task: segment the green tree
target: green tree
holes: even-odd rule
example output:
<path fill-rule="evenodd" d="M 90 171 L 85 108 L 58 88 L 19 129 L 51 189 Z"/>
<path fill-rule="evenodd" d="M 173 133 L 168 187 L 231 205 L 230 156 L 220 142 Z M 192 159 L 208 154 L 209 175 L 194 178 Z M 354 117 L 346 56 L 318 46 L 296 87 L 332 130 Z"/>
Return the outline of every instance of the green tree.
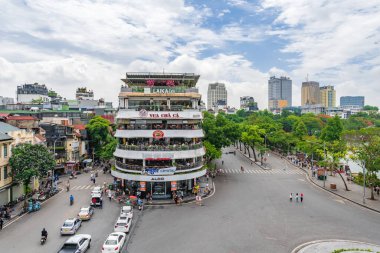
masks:
<path fill-rule="evenodd" d="M 206 150 L 206 156 L 205 154 L 206 162 L 208 163 L 215 159 L 217 159 L 221 157 L 222 155 L 222 153 L 220 149 L 218 149 L 212 144 L 208 141 L 204 141 L 203 143 Z"/>
<path fill-rule="evenodd" d="M 371 199 L 374 200 L 374 190 L 375 182 L 378 180 L 376 175 L 380 168 L 380 128 L 367 128 L 359 130 L 347 132 L 345 135 L 346 140 L 350 143 L 350 149 L 352 153 L 352 159 L 358 161 L 366 170 L 366 175 L 369 174 L 366 178 L 366 182 L 371 188 Z"/>
<path fill-rule="evenodd" d="M 295 124 L 294 126 L 294 130 L 293 131 L 295 136 L 296 136 L 300 139 L 301 139 L 305 136 L 307 135 L 307 130 L 306 126 L 302 120 L 298 120 Z"/>
<path fill-rule="evenodd" d="M 32 177 L 36 176 L 37 177 L 45 176 L 49 170 L 54 169 L 55 165 L 55 160 L 52 153 L 50 153 L 46 147 L 42 145 L 34 145 L 26 143 L 24 144 L 20 144 L 16 146 L 12 149 L 12 155 L 10 158 L 9 163 L 12 169 L 12 174 L 13 178 L 17 181 L 22 181 L 24 185 L 24 190 L 26 194 Z"/>
<path fill-rule="evenodd" d="M 263 144 L 264 140 L 263 136 L 265 135 L 265 130 L 261 129 L 256 125 L 249 125 L 247 124 L 243 126 L 243 130 L 241 136 L 241 141 L 242 141 L 244 145 L 246 150 L 248 150 L 248 154 L 250 158 L 250 154 L 249 147 L 253 150 L 252 151 L 255 161 L 257 162 L 257 158 L 255 150 L 256 147 Z"/>
<path fill-rule="evenodd" d="M 99 116 L 94 116 L 96 117 L 92 118 L 86 126 L 86 128 L 88 131 L 91 141 L 90 143 L 97 157 L 108 157 L 109 152 L 108 151 L 108 155 L 106 150 L 110 151 L 113 146 L 117 147 L 116 146 L 115 142 L 112 140 L 114 139 L 112 135 L 112 128 L 109 121 Z M 112 144 L 109 143 L 114 143 Z"/>
<path fill-rule="evenodd" d="M 220 150 L 222 148 L 231 145 L 231 141 L 227 138 L 223 129 L 223 125 L 227 122 L 224 118 L 219 117 L 218 124 L 216 119 L 215 116 L 205 111 L 204 115 L 204 119 L 202 125 L 205 132 L 205 136 L 204 141 L 208 141 L 218 149 Z"/>
<path fill-rule="evenodd" d="M 321 139 L 328 142 L 331 141 L 337 141 L 341 140 L 342 136 L 343 129 L 343 125 L 340 118 L 336 115 L 335 117 L 328 119 L 326 126 L 322 129 Z"/>
<path fill-rule="evenodd" d="M 99 157 L 104 160 L 109 160 L 113 158 L 113 153 L 115 152 L 117 144 L 117 140 L 114 138 L 110 136 L 109 136 L 107 141 L 106 144 L 102 146 L 99 153 Z"/>

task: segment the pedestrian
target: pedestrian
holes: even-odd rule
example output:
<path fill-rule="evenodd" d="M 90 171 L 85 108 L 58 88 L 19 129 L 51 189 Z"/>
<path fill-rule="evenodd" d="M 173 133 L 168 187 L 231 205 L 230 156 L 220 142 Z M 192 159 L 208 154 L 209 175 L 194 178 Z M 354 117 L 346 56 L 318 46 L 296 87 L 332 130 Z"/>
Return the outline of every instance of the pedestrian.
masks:
<path fill-rule="evenodd" d="M 0 230 L 4 229 L 3 228 L 3 220 L 4 219 L 0 218 Z"/>
<path fill-rule="evenodd" d="M 300 194 L 300 198 L 301 204 L 303 201 L 303 197 L 304 197 L 303 193 Z"/>
<path fill-rule="evenodd" d="M 377 195 L 380 195 L 380 187 L 378 186 L 376 186 L 376 189 Z"/>
<path fill-rule="evenodd" d="M 108 196 L 110 202 L 112 198 L 112 193 L 110 189 L 108 189 Z"/>
<path fill-rule="evenodd" d="M 92 172 L 90 176 L 90 181 L 92 181 L 94 177 L 94 174 Z"/>
<path fill-rule="evenodd" d="M 224 161 L 222 159 L 222 165 L 224 165 Z"/>
<path fill-rule="evenodd" d="M 208 183 L 209 180 L 209 174 L 207 172 L 206 177 Z"/>
<path fill-rule="evenodd" d="M 299 196 L 297 192 L 295 198 L 296 202 L 298 202 Z"/>
<path fill-rule="evenodd" d="M 290 197 L 289 198 L 291 199 L 289 199 L 291 203 L 293 198 L 293 193 L 290 193 Z"/>
<path fill-rule="evenodd" d="M 93 181 L 94 185 L 96 181 L 95 177 L 94 176 Z"/>
<path fill-rule="evenodd" d="M 103 206 L 103 201 L 101 197 L 99 201 L 100 205 L 101 210 Z"/>

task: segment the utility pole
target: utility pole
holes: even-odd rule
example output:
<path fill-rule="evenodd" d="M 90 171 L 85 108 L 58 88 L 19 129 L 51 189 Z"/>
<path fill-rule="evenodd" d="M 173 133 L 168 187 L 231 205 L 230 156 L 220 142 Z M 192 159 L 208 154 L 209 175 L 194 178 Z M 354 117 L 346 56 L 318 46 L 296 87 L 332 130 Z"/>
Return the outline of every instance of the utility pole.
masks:
<path fill-rule="evenodd" d="M 325 143 L 324 141 L 324 149 L 325 161 L 324 176 L 324 181 L 323 186 L 325 189 L 326 177 L 326 173 L 327 161 L 327 157 Z"/>
<path fill-rule="evenodd" d="M 363 164 L 363 204 L 365 204 L 365 200 L 366 188 L 366 164 L 364 159 Z"/>

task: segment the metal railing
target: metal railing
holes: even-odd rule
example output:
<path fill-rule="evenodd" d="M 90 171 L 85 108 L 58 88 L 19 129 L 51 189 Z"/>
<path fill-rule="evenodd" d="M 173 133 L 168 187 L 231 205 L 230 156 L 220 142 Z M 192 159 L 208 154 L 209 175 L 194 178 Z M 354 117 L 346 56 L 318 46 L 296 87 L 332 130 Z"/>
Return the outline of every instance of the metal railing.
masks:
<path fill-rule="evenodd" d="M 203 147 L 203 143 L 197 143 L 195 144 L 174 145 L 151 145 L 147 144 L 133 145 L 128 145 L 118 144 L 117 148 L 125 150 L 140 151 L 179 151 L 194 150 L 199 149 Z"/>
<path fill-rule="evenodd" d="M 156 168 L 160 169 L 163 168 L 176 167 L 176 171 L 191 169 L 204 165 L 202 164 L 204 163 L 200 162 L 188 164 L 177 164 L 175 163 L 171 166 L 148 166 L 136 165 L 126 164 L 119 161 L 116 161 L 116 165 L 120 168 L 130 170 L 134 170 L 137 172 L 144 170 L 142 169 Z"/>

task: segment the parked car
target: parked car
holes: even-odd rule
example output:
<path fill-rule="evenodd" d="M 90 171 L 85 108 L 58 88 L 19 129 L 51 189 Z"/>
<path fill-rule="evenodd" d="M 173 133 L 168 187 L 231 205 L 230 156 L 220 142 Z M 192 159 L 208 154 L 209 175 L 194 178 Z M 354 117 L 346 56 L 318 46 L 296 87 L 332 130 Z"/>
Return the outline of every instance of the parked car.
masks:
<path fill-rule="evenodd" d="M 121 252 L 123 246 L 125 242 L 126 234 L 121 232 L 114 232 L 110 234 L 104 243 L 102 247 L 102 253 L 117 253 Z"/>
<path fill-rule="evenodd" d="M 91 218 L 94 213 L 94 208 L 90 206 L 87 207 L 83 207 L 81 208 L 79 214 L 78 213 L 79 220 L 80 218 L 83 222 L 83 220 L 87 220 L 91 219 Z"/>
<path fill-rule="evenodd" d="M 71 234 L 75 234 L 76 232 L 80 227 L 82 222 L 80 219 L 76 218 L 69 218 L 71 219 L 67 219 L 62 226 L 60 231 L 61 235 Z"/>
<path fill-rule="evenodd" d="M 128 216 L 125 216 L 120 219 L 119 218 L 115 224 L 114 229 L 115 232 L 120 232 L 129 233 L 129 232 L 131 225 L 132 221 L 132 217 Z"/>
<path fill-rule="evenodd" d="M 132 219 L 133 215 L 133 210 L 132 206 L 125 206 L 121 207 L 121 209 L 120 216 L 130 216 Z"/>
<path fill-rule="evenodd" d="M 79 234 L 71 237 L 66 241 L 58 252 L 59 253 L 81 253 L 85 252 L 90 248 L 91 240 L 91 235 L 87 234 Z"/>
<path fill-rule="evenodd" d="M 91 195 L 95 194 L 99 194 L 102 195 L 103 194 L 102 187 L 98 186 L 94 187 L 91 193 Z"/>

